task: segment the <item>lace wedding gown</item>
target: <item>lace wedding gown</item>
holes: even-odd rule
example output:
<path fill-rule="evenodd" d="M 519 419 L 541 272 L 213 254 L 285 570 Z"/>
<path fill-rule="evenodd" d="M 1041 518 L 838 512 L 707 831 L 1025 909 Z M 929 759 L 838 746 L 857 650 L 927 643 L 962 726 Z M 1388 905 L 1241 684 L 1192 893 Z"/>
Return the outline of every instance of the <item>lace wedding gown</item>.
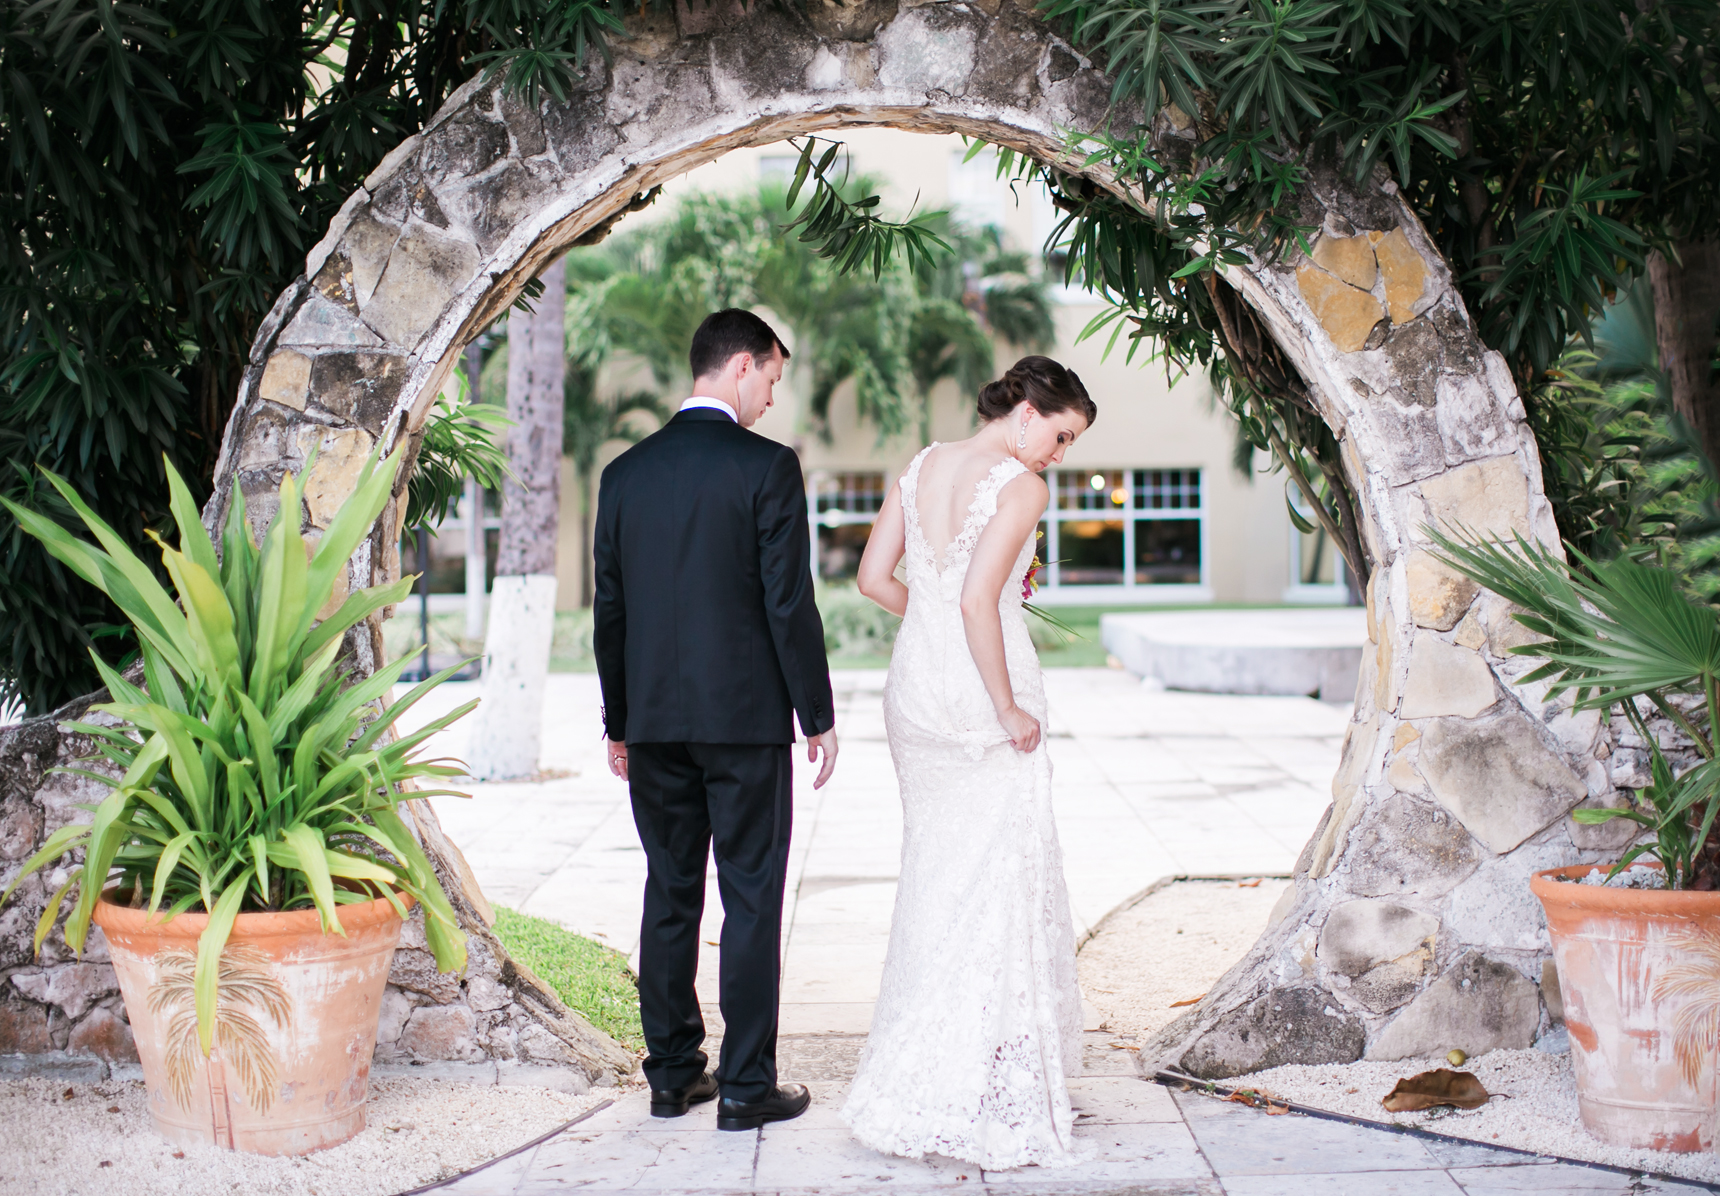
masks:
<path fill-rule="evenodd" d="M 1076 1156 L 1065 1077 L 1079 1072 L 1081 1021 L 1073 932 L 1050 794 L 1051 767 L 1043 741 L 1031 755 L 1014 750 L 1002 728 L 967 645 L 959 601 L 970 558 L 1005 484 L 1026 470 L 1013 457 L 1000 462 L 981 483 L 941 571 L 919 525 L 916 481 L 929 448 L 917 456 L 901 479 L 909 603 L 895 645 L 884 697 L 886 727 L 905 812 L 902 858 L 889 946 L 870 1035 L 842 1115 L 858 1140 L 879 1151 L 913 1158 L 934 1152 L 992 1169 L 1071 1162 Z M 1023 617 L 1020 586 L 1033 552 L 1028 538 L 999 597 L 1007 665 L 1017 705 L 1045 724 L 1046 704 L 1042 673 Z"/>

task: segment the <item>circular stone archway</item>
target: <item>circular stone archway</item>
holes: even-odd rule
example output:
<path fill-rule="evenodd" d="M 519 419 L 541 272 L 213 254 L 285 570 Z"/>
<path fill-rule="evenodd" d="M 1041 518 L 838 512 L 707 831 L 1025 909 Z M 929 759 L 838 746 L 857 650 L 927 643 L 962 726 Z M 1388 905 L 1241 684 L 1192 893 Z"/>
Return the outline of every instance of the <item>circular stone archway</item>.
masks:
<path fill-rule="evenodd" d="M 1540 992 L 1548 944 L 1526 882 L 1529 870 L 1595 858 L 1616 844 L 1607 828 L 1582 828 L 1567 817 L 1574 805 L 1613 797 L 1596 755 L 1602 720 L 1549 706 L 1509 683 L 1529 667 L 1505 655 L 1516 634 L 1503 603 L 1443 569 L 1424 551 L 1430 522 L 1559 542 L 1524 410 L 1503 360 L 1479 342 L 1444 261 L 1382 171 L 1364 188 L 1317 170 L 1301 198 L 1304 222 L 1318 229 L 1311 258 L 1230 268 L 1226 274 L 1300 370 L 1340 440 L 1364 521 L 1370 638 L 1331 807 L 1297 865 L 1297 883 L 1264 937 L 1198 1007 L 1142 1052 L 1143 1063 L 1224 1076 L 1283 1063 L 1410 1057 L 1460 1041 L 1471 1051 L 1527 1045 L 1547 1027 L 1557 996 Z M 376 442 L 415 437 L 464 344 L 501 313 L 544 265 L 620 217 L 640 193 L 734 148 L 852 124 L 968 134 L 1071 168 L 1066 133 L 1097 129 L 1107 117 L 1109 79 L 1017 0 L 915 3 L 894 0 L 743 11 L 733 1 L 630 21 L 608 67 L 598 61 L 566 101 L 527 106 L 479 79 L 458 90 L 424 131 L 394 149 L 343 207 L 260 329 L 225 438 L 207 523 L 220 524 L 235 480 L 260 531 L 274 515 L 279 477 L 318 453 L 306 483 L 306 531 L 325 525 Z M 521 1031 L 517 985 L 512 1000 L 472 1013 L 467 1047 L 500 1057 L 533 1056 Z M 396 579 L 403 492 L 349 566 L 354 588 Z M 382 644 L 380 618 L 351 635 L 359 667 L 373 668 Z M 499 946 L 482 932 L 479 966 L 515 985 Z M 442 862 L 458 874 L 458 852 L 442 847 Z"/>

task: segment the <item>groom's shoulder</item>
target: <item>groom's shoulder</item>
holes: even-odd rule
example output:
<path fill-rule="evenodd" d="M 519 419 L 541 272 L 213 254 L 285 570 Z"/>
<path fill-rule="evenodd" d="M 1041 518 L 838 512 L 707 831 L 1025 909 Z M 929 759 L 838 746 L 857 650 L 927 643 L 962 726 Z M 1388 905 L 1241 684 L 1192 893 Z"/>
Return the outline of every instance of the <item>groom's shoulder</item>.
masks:
<path fill-rule="evenodd" d="M 621 453 L 603 471 L 604 478 L 621 478 L 636 468 L 674 458 L 727 459 L 753 468 L 766 469 L 782 454 L 795 455 L 792 447 L 754 432 L 728 420 L 677 421 L 673 419 Z"/>

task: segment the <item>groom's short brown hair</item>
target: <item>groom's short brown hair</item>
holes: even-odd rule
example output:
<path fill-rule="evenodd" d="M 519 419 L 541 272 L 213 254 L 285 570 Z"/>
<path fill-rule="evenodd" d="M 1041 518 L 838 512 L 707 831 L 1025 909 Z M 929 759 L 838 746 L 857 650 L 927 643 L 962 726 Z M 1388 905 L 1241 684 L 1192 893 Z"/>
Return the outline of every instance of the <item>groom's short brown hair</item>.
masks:
<path fill-rule="evenodd" d="M 759 317 L 744 309 L 730 308 L 710 314 L 704 319 L 692 338 L 689 359 L 694 379 L 719 372 L 736 354 L 746 353 L 757 363 L 768 357 L 773 348 L 779 350 L 786 361 L 791 354 L 771 327 Z"/>

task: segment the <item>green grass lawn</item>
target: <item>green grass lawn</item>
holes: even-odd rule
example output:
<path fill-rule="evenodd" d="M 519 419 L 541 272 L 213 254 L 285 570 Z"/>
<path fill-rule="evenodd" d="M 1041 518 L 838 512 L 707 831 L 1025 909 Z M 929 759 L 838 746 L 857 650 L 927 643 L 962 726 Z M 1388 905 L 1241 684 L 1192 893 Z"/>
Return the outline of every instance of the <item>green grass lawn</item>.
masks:
<path fill-rule="evenodd" d="M 1029 613 L 1027 617 L 1043 667 L 1104 667 L 1109 654 L 1100 641 L 1100 619 L 1103 614 L 1143 611 L 1160 611 L 1176 609 L 1211 609 L 1210 605 L 1198 607 L 1142 606 L 1092 606 L 1043 604 L 1042 608 L 1075 632 L 1074 638 L 1063 634 Z"/>
<path fill-rule="evenodd" d="M 498 906 L 494 931 L 510 955 L 553 989 L 565 1004 L 580 1013 L 592 1024 L 632 1050 L 644 1049 L 638 1002 L 637 982 L 623 953 L 573 933 L 552 922 Z"/>

